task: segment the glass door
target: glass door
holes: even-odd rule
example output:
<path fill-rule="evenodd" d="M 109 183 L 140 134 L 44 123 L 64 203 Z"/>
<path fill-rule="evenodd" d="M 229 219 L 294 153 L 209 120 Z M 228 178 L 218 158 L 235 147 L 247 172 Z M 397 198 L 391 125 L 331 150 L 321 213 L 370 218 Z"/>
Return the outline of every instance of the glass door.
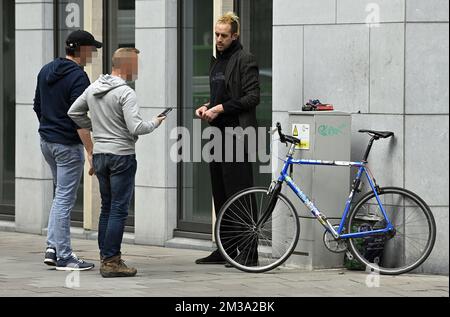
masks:
<path fill-rule="evenodd" d="M 192 144 L 195 130 L 202 130 L 209 125 L 194 121 L 194 112 L 197 107 L 208 101 L 210 96 L 209 81 L 209 68 L 214 46 L 214 1 L 206 0 L 187 0 L 182 2 L 179 12 L 180 26 L 179 30 L 180 56 L 179 60 L 180 68 L 180 112 L 179 125 L 185 127 L 190 131 Z M 241 40 L 245 49 L 255 55 L 260 67 L 261 103 L 257 109 L 258 123 L 260 127 L 266 127 L 268 132 L 272 124 L 272 16 L 273 10 L 272 0 L 243 0 L 235 2 L 234 7 L 241 19 L 242 29 Z M 178 175 L 179 207 L 179 215 L 178 227 L 180 231 L 211 234 L 212 230 L 212 221 L 213 207 L 210 176 L 208 164 L 204 162 L 184 162 L 179 165 Z M 259 168 L 261 164 L 254 164 L 255 185 L 266 186 L 270 183 L 271 174 L 261 174 Z M 267 133 L 267 146 L 266 153 L 269 153 L 270 143 L 270 137 Z M 195 150 L 191 145 L 191 157 Z M 203 145 L 209 141 L 203 141 Z"/>
<path fill-rule="evenodd" d="M 203 122 L 195 121 L 195 109 L 209 100 L 210 96 L 209 81 L 209 69 L 213 48 L 213 23 L 214 1 L 206 0 L 186 0 L 179 3 L 180 18 L 179 41 L 181 46 L 180 55 L 181 79 L 181 90 L 180 94 L 181 104 L 179 123 L 191 132 L 191 144 L 193 143 L 194 125 L 201 126 L 201 131 L 208 126 Z M 179 169 L 179 213 L 178 230 L 200 233 L 210 233 L 212 220 L 212 195 L 208 164 L 203 162 L 182 162 Z"/>
<path fill-rule="evenodd" d="M 14 221 L 15 189 L 15 0 L 5 0 L 0 2 L 0 103 L 0 220 Z"/>
<path fill-rule="evenodd" d="M 127 47 L 135 47 L 135 26 L 136 4 L 136 0 L 104 0 L 103 4 L 104 20 L 103 36 L 104 40 L 103 59 L 103 72 L 111 74 L 111 59 L 113 54 L 118 48 Z M 129 215 L 126 224 L 126 232 L 134 231 L 135 217 L 135 202 L 134 195 L 130 205 Z M 133 88 L 135 87 L 134 81 L 128 84 Z"/>
<path fill-rule="evenodd" d="M 136 4 L 136 0 L 104 0 L 104 10 L 105 14 L 104 25 L 104 73 L 111 73 L 111 57 L 115 50 L 124 47 L 135 47 L 135 26 Z"/>

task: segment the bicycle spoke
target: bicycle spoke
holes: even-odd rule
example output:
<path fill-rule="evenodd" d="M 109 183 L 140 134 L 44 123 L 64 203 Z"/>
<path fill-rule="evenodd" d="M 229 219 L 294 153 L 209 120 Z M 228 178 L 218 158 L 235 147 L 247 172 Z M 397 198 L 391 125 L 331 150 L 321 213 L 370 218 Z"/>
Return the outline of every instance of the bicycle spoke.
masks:
<path fill-rule="evenodd" d="M 241 224 L 244 223 L 246 224 L 246 222 L 235 212 L 230 208 L 230 211 L 238 218 L 242 221 Z M 250 227 L 250 225 L 246 225 L 249 227 Z M 255 225 L 255 223 L 252 224 Z M 226 219 L 225 221 L 227 221 Z"/>
<path fill-rule="evenodd" d="M 422 238 L 413 237 L 407 236 L 409 235 L 400 234 L 399 236 L 409 240 L 409 241 L 413 241 L 417 243 L 416 244 L 420 243 L 415 241 L 427 241 L 427 243 L 429 239 L 428 238 L 420 239 Z"/>
<path fill-rule="evenodd" d="M 241 211 L 243 210 L 238 207 L 240 206 L 237 206 L 234 202 L 233 206 L 234 206 L 243 214 L 241 215 L 246 215 L 250 214 L 245 210 L 245 208 L 239 200 L 240 205 L 244 208 L 244 211 Z M 250 217 L 249 216 L 250 221 L 254 224 L 255 224 L 252 218 Z M 242 218 L 241 219 L 244 221 Z"/>
<path fill-rule="evenodd" d="M 400 274 L 412 270 L 421 264 L 429 255 L 434 244 L 435 228 L 433 217 L 429 211 L 415 195 L 401 189 L 384 189 L 379 196 L 388 217 L 395 229 L 395 235 L 391 237 L 386 233 L 387 241 L 377 240 L 377 236 L 351 239 L 349 246 L 359 260 L 368 266 L 377 255 L 381 260 L 379 264 L 379 270 L 386 274 Z M 361 230 L 361 226 L 368 226 L 370 231 L 385 228 L 386 223 L 381 208 L 377 207 L 377 202 L 374 194 L 368 194 L 359 202 L 350 216 L 350 232 L 364 231 L 368 229 Z M 377 250 L 381 250 L 382 254 L 378 255 Z M 384 251 L 389 252 L 384 255 Z"/>
<path fill-rule="evenodd" d="M 231 250 L 233 252 L 241 243 L 242 239 L 232 239 L 237 241 L 231 245 L 227 245 L 227 249 Z M 246 235 L 246 237 L 243 241 L 245 242 L 249 240 L 251 237 L 251 235 Z"/>
<path fill-rule="evenodd" d="M 242 270 L 254 272 L 260 272 L 272 269 L 284 262 L 293 251 L 298 239 L 299 231 L 297 214 L 286 199 L 280 195 L 277 199 L 274 209 L 265 222 L 257 229 L 256 223 L 266 211 L 272 197 L 267 194 L 267 189 L 262 188 L 240 193 L 224 206 L 216 226 L 218 228 L 217 237 L 218 246 L 231 263 Z"/>
<path fill-rule="evenodd" d="M 246 217 L 248 214 L 248 219 L 250 219 L 250 221 L 254 224 L 256 224 L 251 214 L 252 211 L 250 209 L 250 212 L 248 211 L 247 210 L 248 207 L 247 204 L 245 197 L 244 198 L 244 205 L 239 199 L 239 203 L 244 209 L 244 210 Z"/>
<path fill-rule="evenodd" d="M 270 240 L 263 235 L 263 236 L 264 239 L 262 240 L 266 240 L 268 245 L 266 246 L 271 247 L 272 254 L 272 258 L 274 254 L 274 250 L 276 253 L 276 251 L 273 246 L 273 243 L 270 241 L 272 240 Z M 281 252 L 279 256 L 281 257 L 282 253 L 281 255 Z"/>

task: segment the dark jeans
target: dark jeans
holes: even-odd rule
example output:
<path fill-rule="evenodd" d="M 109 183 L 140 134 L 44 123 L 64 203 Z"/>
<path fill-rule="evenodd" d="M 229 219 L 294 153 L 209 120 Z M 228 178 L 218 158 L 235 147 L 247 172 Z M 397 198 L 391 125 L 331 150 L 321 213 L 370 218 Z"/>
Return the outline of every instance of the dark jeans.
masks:
<path fill-rule="evenodd" d="M 109 154 L 96 154 L 94 157 L 94 167 L 99 183 L 102 203 L 99 224 L 98 242 L 100 250 L 100 254 L 102 258 L 107 259 L 121 254 L 121 245 L 130 203 L 134 190 L 136 170 L 137 170 L 136 155 L 120 156 Z"/>

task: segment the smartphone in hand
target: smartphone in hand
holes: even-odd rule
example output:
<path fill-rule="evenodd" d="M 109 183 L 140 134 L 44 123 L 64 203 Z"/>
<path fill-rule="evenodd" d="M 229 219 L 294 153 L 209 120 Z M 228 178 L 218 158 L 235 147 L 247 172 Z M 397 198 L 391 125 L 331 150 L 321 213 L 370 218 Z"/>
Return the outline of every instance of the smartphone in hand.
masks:
<path fill-rule="evenodd" d="M 165 117 L 167 117 L 169 113 L 173 111 L 173 108 L 167 108 L 164 112 L 159 115 L 158 114 L 158 118 Z"/>

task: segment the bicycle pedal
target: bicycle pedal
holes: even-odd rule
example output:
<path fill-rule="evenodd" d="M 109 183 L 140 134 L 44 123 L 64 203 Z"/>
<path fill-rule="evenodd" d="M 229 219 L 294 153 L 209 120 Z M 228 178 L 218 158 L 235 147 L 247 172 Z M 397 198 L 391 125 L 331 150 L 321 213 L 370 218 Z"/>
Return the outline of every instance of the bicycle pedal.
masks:
<path fill-rule="evenodd" d="M 347 253 L 346 251 L 346 257 L 349 258 L 347 259 L 351 261 L 354 260 L 354 257 L 350 251 L 348 251 Z"/>

